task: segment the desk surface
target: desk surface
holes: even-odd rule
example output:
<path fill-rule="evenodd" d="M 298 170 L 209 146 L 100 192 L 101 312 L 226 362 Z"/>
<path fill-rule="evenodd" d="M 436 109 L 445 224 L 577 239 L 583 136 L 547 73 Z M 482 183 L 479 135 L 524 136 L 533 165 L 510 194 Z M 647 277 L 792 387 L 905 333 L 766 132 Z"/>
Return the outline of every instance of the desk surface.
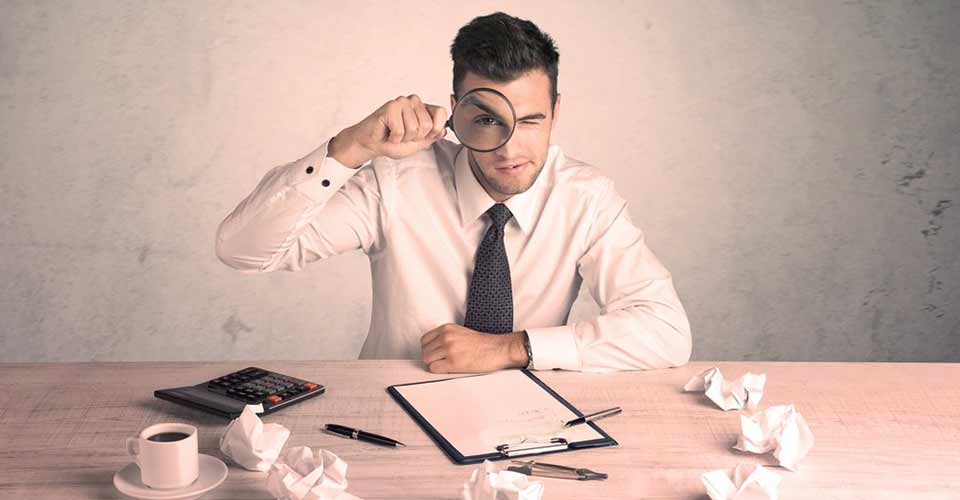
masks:
<path fill-rule="evenodd" d="M 771 455 L 753 455 L 731 450 L 739 431 L 739 411 L 722 412 L 700 394 L 682 392 L 681 387 L 691 376 L 716 365 L 730 378 L 748 370 L 768 375 L 762 407 L 793 402 L 813 430 L 816 444 L 797 472 L 773 468 L 782 478 L 780 496 L 790 499 L 833 498 L 865 499 L 906 498 L 955 498 L 960 474 L 960 364 L 696 362 L 677 369 L 599 374 L 553 371 L 536 374 L 585 413 L 617 405 L 624 407 L 622 415 L 598 422 L 621 446 L 541 456 L 547 462 L 587 467 L 610 474 L 606 482 L 545 479 L 544 500 L 606 498 L 706 499 L 699 474 L 739 463 L 774 464 Z M 384 390 L 390 384 L 444 378 L 423 371 L 413 360 L 327 362 L 189 362 L 0 364 L 0 498 L 124 498 L 112 486 L 112 474 L 127 463 L 123 439 L 158 421 L 182 421 L 199 425 L 201 452 L 221 457 L 217 441 L 227 421 L 152 397 L 153 389 L 193 384 L 252 364 L 326 384 L 326 395 L 263 418 L 267 422 L 280 422 L 293 432 L 286 446 L 304 445 L 329 449 L 348 462 L 349 492 L 366 499 L 456 499 L 473 466 L 455 466 Z M 249 472 L 231 464 L 228 479 L 203 499 L 268 499 L 264 473 Z M 394 437 L 409 445 L 402 449 L 388 449 L 321 433 L 322 424 L 336 421 Z"/>

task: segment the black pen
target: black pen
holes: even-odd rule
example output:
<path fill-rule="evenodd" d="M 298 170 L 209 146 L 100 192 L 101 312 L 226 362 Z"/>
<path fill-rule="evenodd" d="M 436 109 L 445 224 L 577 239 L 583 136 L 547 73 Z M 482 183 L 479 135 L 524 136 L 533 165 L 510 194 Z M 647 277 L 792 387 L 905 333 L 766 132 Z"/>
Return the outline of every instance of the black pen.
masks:
<path fill-rule="evenodd" d="M 563 427 L 565 428 L 599 419 L 618 414 L 623 410 L 619 407 L 616 407 L 580 417 L 566 422 Z"/>
<path fill-rule="evenodd" d="M 380 445 L 394 447 L 405 447 L 405 444 L 390 438 L 360 430 L 336 424 L 326 424 L 323 429 L 329 433 L 350 439 L 354 439 Z"/>

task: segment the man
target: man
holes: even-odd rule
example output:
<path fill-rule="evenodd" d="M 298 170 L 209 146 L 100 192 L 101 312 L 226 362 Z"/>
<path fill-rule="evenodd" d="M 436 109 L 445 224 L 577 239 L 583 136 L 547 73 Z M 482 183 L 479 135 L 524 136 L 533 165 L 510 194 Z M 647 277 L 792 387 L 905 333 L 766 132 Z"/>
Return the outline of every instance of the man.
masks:
<path fill-rule="evenodd" d="M 389 100 L 361 122 L 345 129 L 300 160 L 273 168 L 218 228 L 216 253 L 225 264 L 247 273 L 300 270 L 309 263 L 359 248 L 370 257 L 373 287 L 372 321 L 360 358 L 421 358 L 432 373 L 486 372 L 509 368 L 599 371 L 661 368 L 686 364 L 691 352 L 690 327 L 669 273 L 645 243 L 643 233 L 630 222 L 625 202 L 609 179 L 592 166 L 565 156 L 557 145 L 550 144 L 550 134 L 559 117 L 561 95 L 557 93 L 558 53 L 552 39 L 532 23 L 500 12 L 474 19 L 459 30 L 451 49 L 455 70 L 451 109 L 459 97 L 479 86 L 497 89 L 512 102 L 518 120 L 508 143 L 493 151 L 477 152 L 445 139 L 446 109 L 423 103 L 416 94 Z M 567 324 L 568 314 L 584 282 L 603 311 L 592 319 Z"/>

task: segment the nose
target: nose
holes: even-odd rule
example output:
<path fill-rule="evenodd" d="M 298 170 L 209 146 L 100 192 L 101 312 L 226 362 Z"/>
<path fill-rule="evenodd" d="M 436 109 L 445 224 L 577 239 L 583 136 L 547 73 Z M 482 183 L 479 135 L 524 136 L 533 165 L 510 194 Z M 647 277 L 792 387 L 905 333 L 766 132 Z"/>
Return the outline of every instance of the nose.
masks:
<path fill-rule="evenodd" d="M 518 140 L 517 134 L 513 134 L 507 142 L 499 148 L 493 151 L 499 159 L 504 160 L 516 158 L 521 151 L 521 146 L 519 138 Z"/>

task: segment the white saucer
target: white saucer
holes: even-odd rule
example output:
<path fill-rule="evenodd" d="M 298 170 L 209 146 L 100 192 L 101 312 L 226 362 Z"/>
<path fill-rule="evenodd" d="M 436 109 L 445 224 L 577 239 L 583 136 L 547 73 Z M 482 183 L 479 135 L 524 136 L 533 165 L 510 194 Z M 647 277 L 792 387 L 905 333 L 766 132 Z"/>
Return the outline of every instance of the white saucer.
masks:
<path fill-rule="evenodd" d="M 199 453 L 199 476 L 192 484 L 183 488 L 167 490 L 154 489 L 142 483 L 139 466 L 132 462 L 114 474 L 113 481 L 114 485 L 121 493 L 135 498 L 155 500 L 191 500 L 199 497 L 221 484 L 227 476 L 228 472 L 227 466 L 219 458 Z"/>

